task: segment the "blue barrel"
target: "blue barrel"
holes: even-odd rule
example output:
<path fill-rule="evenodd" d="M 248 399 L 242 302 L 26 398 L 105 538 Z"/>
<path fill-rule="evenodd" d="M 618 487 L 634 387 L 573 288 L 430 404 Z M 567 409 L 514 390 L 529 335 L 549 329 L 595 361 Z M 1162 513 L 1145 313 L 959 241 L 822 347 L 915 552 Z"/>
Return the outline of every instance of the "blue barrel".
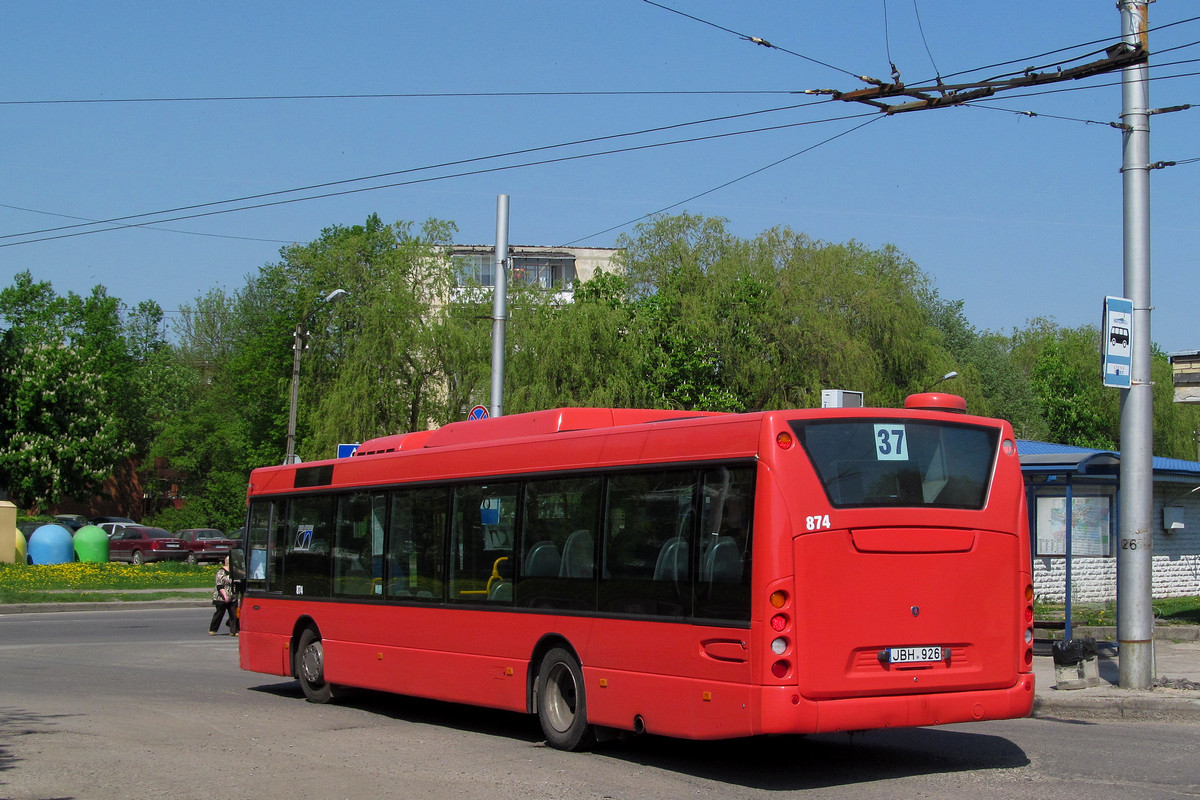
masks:
<path fill-rule="evenodd" d="M 71 533 L 64 527 L 56 524 L 48 524 L 39 527 L 31 534 L 28 544 L 28 554 L 31 563 L 35 565 L 48 565 L 74 562 L 74 552 Z"/>

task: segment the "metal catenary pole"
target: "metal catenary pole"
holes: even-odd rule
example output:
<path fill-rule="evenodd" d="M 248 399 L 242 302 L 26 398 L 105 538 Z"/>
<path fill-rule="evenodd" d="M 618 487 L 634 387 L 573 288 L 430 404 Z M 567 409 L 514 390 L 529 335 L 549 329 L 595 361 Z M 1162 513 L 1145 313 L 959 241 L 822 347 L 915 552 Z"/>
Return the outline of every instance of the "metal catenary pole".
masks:
<path fill-rule="evenodd" d="M 1149 174 L 1151 168 L 1149 142 L 1148 62 L 1143 62 L 1122 68 L 1123 180 L 1124 295 L 1133 303 L 1131 387 L 1122 391 L 1119 538 L 1117 577 L 1119 657 L 1119 687 L 1129 689 L 1148 689 L 1153 682 L 1154 674 L 1152 591 L 1152 519 L 1153 515 L 1151 337 L 1150 313 Z M 1147 49 L 1147 0 L 1120 0 L 1123 42 Z"/>
<path fill-rule="evenodd" d="M 509 196 L 501 194 L 497 198 L 496 245 L 494 271 L 493 333 L 492 348 L 491 395 L 489 412 L 491 417 L 500 417 L 503 413 L 503 391 L 505 344 L 505 325 L 507 313 L 506 297 L 507 293 L 508 232 L 509 220 Z"/>

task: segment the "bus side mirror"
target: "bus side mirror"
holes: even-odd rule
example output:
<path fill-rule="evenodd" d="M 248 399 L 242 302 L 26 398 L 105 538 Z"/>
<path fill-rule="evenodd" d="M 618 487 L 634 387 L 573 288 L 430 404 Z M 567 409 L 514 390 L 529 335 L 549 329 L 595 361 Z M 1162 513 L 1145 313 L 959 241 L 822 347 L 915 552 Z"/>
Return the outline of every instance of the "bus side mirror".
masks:
<path fill-rule="evenodd" d="M 244 583 L 246 578 L 245 561 L 245 554 L 243 549 L 239 547 L 231 549 L 229 554 L 231 579 Z"/>

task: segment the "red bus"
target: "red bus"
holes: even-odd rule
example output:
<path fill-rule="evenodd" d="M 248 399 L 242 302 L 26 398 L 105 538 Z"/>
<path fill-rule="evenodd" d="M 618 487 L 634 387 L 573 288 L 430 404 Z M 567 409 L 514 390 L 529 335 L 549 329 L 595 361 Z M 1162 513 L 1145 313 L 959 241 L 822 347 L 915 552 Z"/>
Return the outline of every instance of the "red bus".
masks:
<path fill-rule="evenodd" d="M 910 397 L 905 409 L 855 408 L 724 414 L 650 410 L 568 408 L 468 422 L 365 442 L 351 458 L 256 469 L 251 475 L 245 552 L 246 588 L 241 607 L 240 667 L 297 679 L 310 702 L 328 702 L 352 686 L 536 714 L 549 744 L 569 751 L 624 730 L 698 739 L 914 726 L 1026 716 L 1032 708 L 1033 587 L 1023 483 L 1012 428 L 1004 421 L 966 415 L 961 397 L 927 394 Z"/>

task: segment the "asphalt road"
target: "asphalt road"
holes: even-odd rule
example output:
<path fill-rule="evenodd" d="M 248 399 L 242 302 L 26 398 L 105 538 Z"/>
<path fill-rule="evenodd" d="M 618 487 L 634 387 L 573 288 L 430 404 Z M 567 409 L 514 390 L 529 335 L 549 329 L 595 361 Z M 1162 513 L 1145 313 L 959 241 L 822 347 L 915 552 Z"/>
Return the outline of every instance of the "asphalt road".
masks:
<path fill-rule="evenodd" d="M 207 608 L 0 615 L 0 797 L 13 800 L 142 798 L 265 799 L 414 797 L 429 800 L 718 797 L 926 798 L 1089 798 L 1115 794 L 1143 799 L 1200 795 L 1199 723 L 1035 719 L 860 734 L 707 742 L 685 742 L 647 737 L 606 745 L 590 754 L 563 753 L 543 746 L 535 719 L 524 716 L 369 693 L 341 706 L 306 704 L 295 682 L 238 670 L 235 638 L 206 636 Z"/>

